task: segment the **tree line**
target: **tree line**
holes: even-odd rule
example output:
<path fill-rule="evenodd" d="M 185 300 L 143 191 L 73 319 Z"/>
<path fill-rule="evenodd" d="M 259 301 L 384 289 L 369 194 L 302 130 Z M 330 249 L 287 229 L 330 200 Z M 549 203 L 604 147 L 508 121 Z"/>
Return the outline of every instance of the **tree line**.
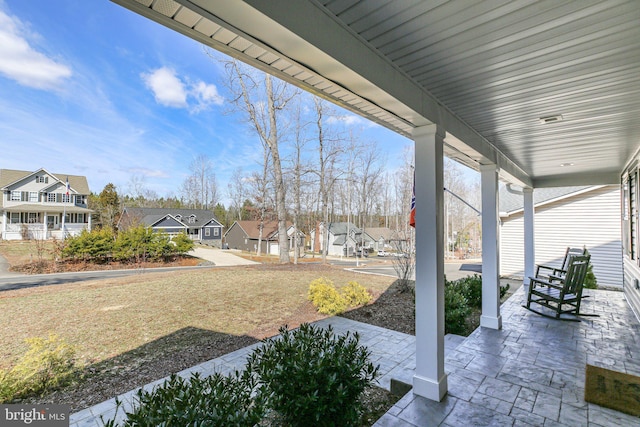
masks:
<path fill-rule="evenodd" d="M 290 222 L 309 236 L 319 222 L 349 221 L 361 228 L 386 227 L 410 237 L 412 231 L 408 223 L 413 184 L 413 149 L 399 152 L 401 166 L 391 171 L 387 166 L 388 160 L 373 141 L 363 141 L 351 126 L 344 126 L 343 115 L 332 104 L 262 72 L 233 60 L 222 60 L 226 75 L 225 81 L 230 97 L 229 108 L 242 116 L 259 141 L 260 160 L 247 170 L 241 167 L 234 169 L 226 189 L 220 188 L 215 174 L 216 162 L 203 153 L 195 157 L 189 167 L 189 174 L 182 183 L 179 195 L 161 197 L 145 188 L 143 178 L 131 177 L 127 193 L 120 194 L 113 184 L 109 184 L 98 194 L 91 194 L 88 207 L 96 211 L 94 222 L 103 227 L 115 227 L 123 206 L 134 207 L 194 208 L 210 210 L 227 229 L 235 220 L 277 221 L 281 262 L 290 262 L 286 224 Z M 446 197 L 448 246 L 452 251 L 479 238 L 474 224 L 479 222 L 471 210 Z M 461 165 L 447 160 L 445 170 L 445 185 L 474 204 L 478 190 L 464 180 Z"/>

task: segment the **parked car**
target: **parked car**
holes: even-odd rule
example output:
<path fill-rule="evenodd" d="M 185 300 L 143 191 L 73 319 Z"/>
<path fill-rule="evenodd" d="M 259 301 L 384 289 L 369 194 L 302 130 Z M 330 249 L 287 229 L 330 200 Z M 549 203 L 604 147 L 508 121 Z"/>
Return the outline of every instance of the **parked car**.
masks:
<path fill-rule="evenodd" d="M 389 253 L 383 250 L 379 250 L 377 253 L 377 256 L 382 257 L 390 256 L 389 255 Z"/>

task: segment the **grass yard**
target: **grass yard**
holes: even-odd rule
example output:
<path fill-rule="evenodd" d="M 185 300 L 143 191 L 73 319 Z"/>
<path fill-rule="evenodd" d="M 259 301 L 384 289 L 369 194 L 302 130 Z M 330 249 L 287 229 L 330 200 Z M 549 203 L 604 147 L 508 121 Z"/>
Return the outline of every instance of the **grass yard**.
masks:
<path fill-rule="evenodd" d="M 0 252 L 7 260 L 12 265 L 18 265 L 38 260 L 39 255 L 43 257 L 43 259 L 48 260 L 53 259 L 51 254 L 54 247 L 53 241 L 35 241 L 4 241 L 0 242 Z"/>
<path fill-rule="evenodd" d="M 352 279 L 357 281 L 378 296 L 392 284 L 393 278 L 360 274 L 336 268 L 314 265 L 300 266 L 264 266 L 209 269 L 185 272 L 149 273 L 122 278 L 24 289 L 0 293 L 0 323 L 8 327 L 0 328 L 0 368 L 6 368 L 13 364 L 26 349 L 24 339 L 31 337 L 46 337 L 53 332 L 76 347 L 84 363 L 93 365 L 187 329 L 194 329 L 228 335 L 253 337 L 259 339 L 276 334 L 281 325 L 297 326 L 300 322 L 316 320 L 322 318 L 306 299 L 309 282 L 324 275 L 340 287 Z"/>

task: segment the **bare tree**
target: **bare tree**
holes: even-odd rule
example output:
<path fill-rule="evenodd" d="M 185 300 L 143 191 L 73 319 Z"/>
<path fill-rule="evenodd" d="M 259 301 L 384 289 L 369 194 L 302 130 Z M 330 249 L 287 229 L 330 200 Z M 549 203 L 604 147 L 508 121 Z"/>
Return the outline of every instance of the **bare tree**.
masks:
<path fill-rule="evenodd" d="M 189 166 L 190 175 L 183 180 L 182 189 L 183 195 L 189 205 L 195 208 L 207 209 L 217 203 L 217 185 L 213 168 L 213 164 L 210 158 L 204 154 L 200 154 L 193 159 Z"/>
<path fill-rule="evenodd" d="M 228 184 L 228 194 L 232 204 L 232 208 L 237 212 L 237 219 L 242 221 L 242 209 L 243 203 L 246 198 L 246 189 L 245 189 L 243 172 L 241 167 L 237 167 L 232 174 Z"/>
<path fill-rule="evenodd" d="M 336 139 L 332 139 L 328 134 L 324 121 L 325 115 L 330 114 L 332 111 L 327 102 L 315 96 L 314 101 L 316 117 L 316 125 L 318 148 L 318 161 L 319 199 L 323 225 L 322 232 L 322 257 L 323 263 L 326 262 L 328 239 L 329 209 L 330 197 L 337 178 L 334 167 L 341 153 L 343 152 Z"/>
<path fill-rule="evenodd" d="M 261 142 L 269 149 L 272 165 L 274 179 L 276 212 L 278 221 L 278 233 L 280 262 L 285 263 L 290 262 L 286 221 L 286 196 L 279 147 L 279 125 L 278 120 L 288 103 L 298 92 L 282 81 L 274 82 L 269 74 L 252 72 L 234 60 L 225 62 L 230 82 L 229 87 L 233 94 L 232 102 L 240 110 L 245 113 L 249 122 L 253 127 Z"/>

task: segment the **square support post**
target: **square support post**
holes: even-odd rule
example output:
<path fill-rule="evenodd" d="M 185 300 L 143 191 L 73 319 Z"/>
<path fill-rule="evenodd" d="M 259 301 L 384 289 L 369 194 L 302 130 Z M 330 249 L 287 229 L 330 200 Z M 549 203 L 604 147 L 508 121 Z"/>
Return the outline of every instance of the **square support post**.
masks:
<path fill-rule="evenodd" d="M 444 131 L 435 125 L 414 128 L 413 135 L 415 146 L 416 249 L 415 267 L 416 283 L 415 287 L 416 325 L 416 369 L 413 381 L 414 394 L 439 402 L 447 394 L 447 377 L 444 370 L 444 229 L 443 216 L 444 212 L 443 157 Z"/>
<path fill-rule="evenodd" d="M 498 170 L 496 165 L 480 165 L 481 179 L 482 217 L 482 313 L 480 321 L 480 326 L 496 329 L 502 329 L 502 321 L 500 313 L 499 270 L 499 223 L 498 200 Z"/>
<path fill-rule="evenodd" d="M 529 277 L 534 276 L 535 264 L 535 242 L 534 233 L 535 213 L 533 195 L 533 188 L 523 188 L 524 208 L 524 274 L 523 285 L 529 285 Z"/>

